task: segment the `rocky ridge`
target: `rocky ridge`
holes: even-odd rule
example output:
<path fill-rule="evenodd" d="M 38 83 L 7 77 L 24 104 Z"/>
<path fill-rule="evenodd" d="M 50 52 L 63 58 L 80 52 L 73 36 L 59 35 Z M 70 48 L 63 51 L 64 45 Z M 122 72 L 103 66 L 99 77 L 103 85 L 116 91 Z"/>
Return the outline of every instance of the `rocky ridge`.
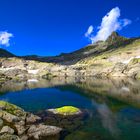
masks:
<path fill-rule="evenodd" d="M 113 32 L 106 41 L 100 41 L 93 44 L 87 46 L 77 51 L 67 54 L 62 54 L 58 56 L 54 57 L 40 57 L 34 56 L 18 57 L 14 56 L 6 57 L 1 56 L 0 61 L 0 80 L 1 82 L 5 79 L 9 80 L 10 79 L 18 80 L 21 79 L 32 81 L 36 79 L 41 78 L 49 79 L 53 77 L 60 76 L 66 77 L 73 76 L 84 76 L 107 77 L 114 77 L 112 76 L 118 77 L 122 76 L 136 78 L 140 78 L 140 43 L 140 39 L 138 38 L 128 38 L 122 37 L 117 33 Z"/>

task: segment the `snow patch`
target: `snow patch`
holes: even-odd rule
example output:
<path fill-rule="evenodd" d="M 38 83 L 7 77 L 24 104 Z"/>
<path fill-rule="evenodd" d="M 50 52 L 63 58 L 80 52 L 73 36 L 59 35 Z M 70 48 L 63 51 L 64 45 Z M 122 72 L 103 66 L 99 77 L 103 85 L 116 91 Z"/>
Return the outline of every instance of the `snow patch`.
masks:
<path fill-rule="evenodd" d="M 133 59 L 135 58 L 133 57 L 131 57 L 131 58 L 122 62 L 123 64 L 127 64 Z"/>
<path fill-rule="evenodd" d="M 36 70 L 28 70 L 28 73 L 31 74 L 37 74 L 39 70 L 38 69 Z"/>
<path fill-rule="evenodd" d="M 0 69 L 1 70 L 5 71 L 17 69 L 15 67 L 5 68 L 2 66 Z"/>
<path fill-rule="evenodd" d="M 36 79 L 28 79 L 27 83 L 28 82 L 33 82 L 37 83 L 39 81 Z"/>
<path fill-rule="evenodd" d="M 135 56 L 137 57 L 132 57 L 129 59 L 122 62 L 124 64 L 128 64 L 132 59 L 136 58 L 140 58 L 140 56 Z"/>
<path fill-rule="evenodd" d="M 140 58 L 140 56 L 136 56 L 135 58 Z"/>

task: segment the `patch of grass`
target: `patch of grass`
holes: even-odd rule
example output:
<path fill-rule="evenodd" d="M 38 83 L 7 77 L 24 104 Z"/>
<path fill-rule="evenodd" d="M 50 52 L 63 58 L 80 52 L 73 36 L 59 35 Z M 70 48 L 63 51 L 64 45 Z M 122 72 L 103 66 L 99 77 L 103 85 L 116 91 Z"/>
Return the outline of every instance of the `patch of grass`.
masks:
<path fill-rule="evenodd" d="M 131 52 L 131 54 L 139 49 L 140 45 L 140 39 L 136 40 L 129 44 L 125 45 L 126 44 L 119 46 L 121 47 L 118 47 L 112 46 L 112 49 L 104 51 L 98 54 L 96 54 L 87 58 L 83 59 L 82 60 L 77 63 L 79 64 L 85 64 L 90 65 L 98 61 L 105 60 L 106 60 L 111 57 L 114 56 L 120 56 L 122 54 L 128 54 L 128 52 Z"/>

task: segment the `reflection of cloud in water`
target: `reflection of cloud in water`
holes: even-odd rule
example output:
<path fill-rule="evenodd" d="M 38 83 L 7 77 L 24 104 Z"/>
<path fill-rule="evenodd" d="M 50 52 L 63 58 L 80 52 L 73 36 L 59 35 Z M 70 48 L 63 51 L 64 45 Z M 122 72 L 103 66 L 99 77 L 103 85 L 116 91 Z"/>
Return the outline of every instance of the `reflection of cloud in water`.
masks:
<path fill-rule="evenodd" d="M 121 89 L 121 91 L 130 92 L 130 89 L 127 87 L 123 86 Z"/>
<path fill-rule="evenodd" d="M 118 136 L 119 134 L 119 129 L 117 128 L 117 124 L 116 119 L 112 112 L 106 104 L 100 104 L 96 103 L 93 99 L 92 103 L 95 107 L 96 106 L 97 111 L 99 114 L 99 116 L 101 120 L 102 124 L 105 129 L 109 130 L 109 131 L 112 135 L 113 136 Z"/>

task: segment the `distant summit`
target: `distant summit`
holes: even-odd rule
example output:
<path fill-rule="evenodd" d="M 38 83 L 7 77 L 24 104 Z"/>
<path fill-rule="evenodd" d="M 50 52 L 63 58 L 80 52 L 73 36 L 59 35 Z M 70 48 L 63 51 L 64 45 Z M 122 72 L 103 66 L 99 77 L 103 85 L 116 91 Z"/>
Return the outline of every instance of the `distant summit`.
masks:
<path fill-rule="evenodd" d="M 122 42 L 128 40 L 127 38 L 121 36 L 116 32 L 112 32 L 112 34 L 107 38 L 106 42 L 111 45 L 112 44 L 116 44 L 118 42 Z"/>

